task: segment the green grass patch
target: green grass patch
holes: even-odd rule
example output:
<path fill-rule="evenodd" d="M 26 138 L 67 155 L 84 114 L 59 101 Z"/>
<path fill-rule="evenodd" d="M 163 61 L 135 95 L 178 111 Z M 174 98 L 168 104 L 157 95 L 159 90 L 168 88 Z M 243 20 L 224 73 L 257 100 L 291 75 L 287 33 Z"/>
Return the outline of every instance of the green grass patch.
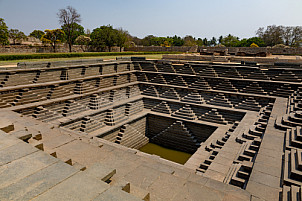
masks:
<path fill-rule="evenodd" d="M 179 52 L 89 52 L 87 53 L 43 53 L 23 54 L 0 54 L 0 61 L 24 60 L 41 59 L 59 58 L 63 58 L 88 57 L 93 57 L 112 56 L 120 56 L 141 55 L 170 54 L 179 54 Z"/>

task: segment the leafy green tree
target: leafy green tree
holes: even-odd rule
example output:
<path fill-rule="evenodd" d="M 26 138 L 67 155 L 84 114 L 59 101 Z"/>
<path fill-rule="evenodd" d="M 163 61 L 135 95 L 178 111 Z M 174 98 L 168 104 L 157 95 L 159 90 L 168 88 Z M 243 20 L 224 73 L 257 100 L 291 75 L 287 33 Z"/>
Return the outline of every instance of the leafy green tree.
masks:
<path fill-rule="evenodd" d="M 124 30 L 121 27 L 120 29 L 116 29 L 116 36 L 117 34 L 116 40 L 116 44 L 119 48 L 120 46 L 120 51 L 121 53 L 122 49 L 125 45 L 128 40 L 128 35 L 129 35 L 128 31 Z"/>
<path fill-rule="evenodd" d="M 66 40 L 69 46 L 69 50 L 71 53 L 72 49 L 72 46 L 74 42 L 75 39 L 80 35 L 84 34 L 84 30 L 83 27 L 78 24 L 79 23 L 81 22 L 81 18 L 79 13 L 73 7 L 69 6 L 68 5 L 66 9 L 60 9 L 57 15 L 59 19 L 59 21 L 62 26 L 62 30 L 65 32 L 66 36 Z"/>
<path fill-rule="evenodd" d="M 141 41 L 143 46 L 149 46 L 154 45 L 154 42 L 156 37 L 152 35 L 149 35 L 145 37 L 141 40 L 143 41 Z"/>
<path fill-rule="evenodd" d="M 228 36 L 224 37 L 223 38 L 221 43 L 225 46 L 228 47 L 236 47 L 239 41 L 239 38 L 230 34 Z"/>
<path fill-rule="evenodd" d="M 222 42 L 223 36 L 220 36 L 218 40 L 218 43 L 221 44 Z"/>
<path fill-rule="evenodd" d="M 200 38 L 199 37 L 196 41 L 196 44 L 199 46 L 203 46 L 203 40 Z"/>
<path fill-rule="evenodd" d="M 18 30 L 19 29 L 11 29 L 7 32 L 9 33 L 9 38 L 13 40 L 13 44 L 17 44 L 16 43 L 17 40 L 21 40 L 26 38 L 26 36 L 23 32 Z"/>
<path fill-rule="evenodd" d="M 42 31 L 40 30 L 33 30 L 35 31 L 31 32 L 29 36 L 32 37 L 39 39 L 41 39 L 42 36 L 46 34 Z"/>
<path fill-rule="evenodd" d="M 257 37 L 253 37 L 248 39 L 243 39 L 239 41 L 238 42 L 236 46 L 239 47 L 250 47 L 252 43 L 253 44 L 254 43 L 260 47 L 265 47 L 265 43 L 264 42 L 261 38 Z"/>
<path fill-rule="evenodd" d="M 5 23 L 3 18 L 0 18 L 0 45 L 7 45 L 9 44 L 8 37 L 8 27 L 6 25 L 6 23 Z"/>
<path fill-rule="evenodd" d="M 213 38 L 210 40 L 210 46 L 214 46 L 217 45 L 217 39 L 215 37 L 211 37 Z"/>
<path fill-rule="evenodd" d="M 209 45 L 208 42 L 207 38 L 204 38 L 203 40 L 203 44 L 204 46 L 208 46 Z"/>
<path fill-rule="evenodd" d="M 111 52 L 111 47 L 113 47 L 117 42 L 117 35 L 115 29 L 110 25 L 106 25 L 108 26 L 102 26 L 99 28 L 94 29 L 90 36 L 92 41 L 91 40 L 92 45 L 96 47 L 100 47 L 103 49 L 107 46 Z"/>
<path fill-rule="evenodd" d="M 184 37 L 184 46 L 192 46 L 196 45 L 195 37 L 194 39 L 192 36 L 188 35 Z"/>
<path fill-rule="evenodd" d="M 176 36 L 174 36 L 171 38 L 173 42 L 172 43 L 173 46 L 183 46 L 184 45 L 184 41 L 181 37 L 174 35 Z"/>
<path fill-rule="evenodd" d="M 62 42 L 64 40 L 65 34 L 61 29 L 55 29 L 53 30 L 45 30 L 45 32 L 46 34 L 42 36 L 41 40 L 43 43 L 47 43 L 51 44 L 51 45 L 53 48 L 54 52 L 56 52 L 56 46 L 57 44 Z"/>
<path fill-rule="evenodd" d="M 61 26 L 61 29 L 65 32 L 63 33 L 70 33 L 70 36 L 67 36 L 69 35 L 65 34 L 65 40 L 69 45 L 70 48 L 70 44 L 71 42 L 71 46 L 75 44 L 75 40 L 78 36 L 83 35 L 85 34 L 84 29 L 84 27 L 76 23 L 73 24 L 73 29 L 71 30 L 70 31 L 67 25 L 65 25 Z"/>
<path fill-rule="evenodd" d="M 81 45 L 81 49 L 85 52 L 85 49 L 88 49 L 83 47 L 87 47 L 91 40 L 90 37 L 83 35 L 81 35 L 79 36 L 75 39 L 75 44 Z"/>

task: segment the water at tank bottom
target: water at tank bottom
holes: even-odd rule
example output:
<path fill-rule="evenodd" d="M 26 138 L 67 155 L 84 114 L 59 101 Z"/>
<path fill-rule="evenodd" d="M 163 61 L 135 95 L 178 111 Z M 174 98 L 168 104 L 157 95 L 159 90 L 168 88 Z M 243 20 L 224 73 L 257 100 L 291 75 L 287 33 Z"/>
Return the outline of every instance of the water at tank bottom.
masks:
<path fill-rule="evenodd" d="M 147 144 L 139 149 L 141 151 L 150 154 L 152 154 L 160 156 L 160 157 L 180 164 L 185 164 L 186 162 L 192 155 L 184 152 L 178 151 L 172 149 L 166 148 L 156 144 L 150 143 Z"/>

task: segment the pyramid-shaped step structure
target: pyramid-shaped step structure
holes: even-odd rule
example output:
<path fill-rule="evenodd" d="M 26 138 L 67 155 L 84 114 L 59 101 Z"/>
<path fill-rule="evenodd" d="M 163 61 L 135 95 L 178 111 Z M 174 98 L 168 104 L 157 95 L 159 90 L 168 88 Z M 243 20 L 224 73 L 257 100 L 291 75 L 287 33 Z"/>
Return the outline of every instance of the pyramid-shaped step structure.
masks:
<path fill-rule="evenodd" d="M 211 86 L 213 83 L 213 87 L 211 87 L 215 90 L 231 91 L 237 92 L 237 90 L 229 80 L 225 79 L 226 80 L 213 80 Z"/>
<path fill-rule="evenodd" d="M 190 86 L 190 88 L 194 88 L 206 90 L 210 90 L 211 89 L 208 83 L 203 77 L 200 77 L 197 81 L 193 82 Z"/>
<path fill-rule="evenodd" d="M 175 73 L 175 69 L 173 67 L 171 63 L 157 63 L 157 65 L 156 65 L 159 72 L 164 72 Z"/>
<path fill-rule="evenodd" d="M 126 111 L 125 109 L 126 116 L 130 116 L 134 114 L 138 113 L 142 111 L 144 106 L 143 105 L 143 101 L 141 100 L 138 101 L 129 103 L 126 104 Z"/>
<path fill-rule="evenodd" d="M 201 76 L 205 76 L 218 77 L 218 76 L 213 67 L 209 66 L 206 66 L 206 67 L 199 71 L 197 74 Z"/>
<path fill-rule="evenodd" d="M 137 76 L 137 80 L 143 82 L 149 82 L 149 80 L 145 73 L 139 73 Z"/>
<path fill-rule="evenodd" d="M 195 75 L 196 73 L 195 72 L 192 68 L 190 64 L 184 64 L 178 71 L 178 73 L 185 74 L 190 74 Z"/>
<path fill-rule="evenodd" d="M 283 71 L 273 78 L 271 79 L 273 80 L 284 81 L 295 82 L 299 82 L 302 80 L 298 78 L 298 76 L 291 71 L 284 70 L 286 71 Z"/>
<path fill-rule="evenodd" d="M 129 98 L 140 95 L 141 93 L 140 89 L 139 89 L 138 85 L 132 85 L 134 86 L 130 86 L 126 88 L 126 96 Z"/>
<path fill-rule="evenodd" d="M 200 145 L 197 141 L 195 137 L 186 127 L 183 123 L 182 121 L 176 121 L 171 125 L 167 128 L 151 138 L 150 141 L 163 146 L 174 149 L 182 151 L 189 153 L 194 153 L 196 150 Z"/>
<path fill-rule="evenodd" d="M 106 99 L 102 97 L 101 97 L 97 94 L 93 94 L 90 99 L 89 106 L 90 109 L 95 110 L 100 109 L 100 108 L 108 105 L 112 103 L 108 100 L 110 99 Z"/>
<path fill-rule="evenodd" d="M 129 125 L 130 124 L 126 124 L 122 126 L 118 135 L 115 140 L 115 143 L 123 145 L 128 147 L 131 148 L 137 149 L 145 145 L 149 142 L 149 138 L 147 138 L 144 134 L 140 132 L 134 127 Z"/>
<path fill-rule="evenodd" d="M 241 90 L 241 92 L 246 93 L 261 94 L 265 95 L 267 94 L 260 85 L 256 82 L 253 82 L 251 83 Z"/>
<path fill-rule="evenodd" d="M 174 88 L 170 88 L 169 90 L 160 95 L 160 97 L 170 99 L 180 100 L 180 98 L 178 94 Z"/>
<path fill-rule="evenodd" d="M 293 92 L 294 94 L 294 91 L 291 86 L 290 84 L 284 84 L 282 85 L 272 92 L 272 95 L 280 96 L 282 97 L 286 97 L 286 98 L 290 96 Z"/>
<path fill-rule="evenodd" d="M 226 107 L 232 107 L 232 105 L 230 101 L 224 96 L 225 95 L 220 93 L 218 94 L 209 100 L 208 99 L 207 104 L 216 105 Z"/>
<path fill-rule="evenodd" d="M 182 86 L 187 87 L 188 85 L 185 80 L 184 80 L 182 76 L 178 76 L 172 80 L 169 84 L 172 85 Z"/>
<path fill-rule="evenodd" d="M 50 111 L 42 106 L 40 106 L 36 108 L 32 116 L 38 120 L 44 121 L 46 122 L 54 120 L 62 117 L 61 115 L 56 113 L 57 112 Z"/>
<path fill-rule="evenodd" d="M 104 125 L 105 127 L 104 122 L 94 120 L 92 117 L 84 117 L 82 121 L 81 128 L 80 126 L 80 131 L 83 132 L 89 133 L 99 129 L 103 127 Z"/>
<path fill-rule="evenodd" d="M 164 77 L 162 76 L 164 75 L 158 74 L 155 78 L 150 81 L 152 82 L 162 84 L 167 84 L 167 83 Z"/>
<path fill-rule="evenodd" d="M 126 90 L 126 88 L 123 88 L 119 90 L 111 90 L 110 93 L 109 99 L 112 103 L 113 102 L 119 101 L 127 99 Z"/>
<path fill-rule="evenodd" d="M 126 116 L 125 109 L 127 107 L 123 106 L 120 106 L 120 107 L 112 109 L 109 109 L 107 112 L 105 120 L 105 124 L 109 126 L 112 126 L 117 124 L 127 119 L 128 117 Z"/>
<path fill-rule="evenodd" d="M 235 108 L 247 110 L 259 111 L 261 108 L 261 106 L 255 99 L 251 98 L 247 98 L 241 102 L 237 105 L 235 105 Z"/>
<path fill-rule="evenodd" d="M 184 102 L 199 104 L 203 104 L 204 102 L 204 101 L 201 95 L 197 92 L 193 92 L 187 95 L 188 96 L 183 97 L 181 101 Z"/>
<path fill-rule="evenodd" d="M 172 112 L 169 105 L 168 106 L 167 102 L 163 101 L 161 103 L 157 105 L 153 108 L 152 107 L 151 111 L 162 113 L 171 114 Z"/>
<path fill-rule="evenodd" d="M 143 96 L 144 95 L 150 96 L 159 97 L 159 94 L 157 90 L 154 86 L 151 86 L 149 87 L 142 92 Z"/>
<path fill-rule="evenodd" d="M 67 99 L 66 104 L 63 110 L 63 116 L 69 116 L 74 114 L 79 113 L 86 110 L 87 108 L 86 106 L 78 103 L 74 100 L 68 100 Z"/>
<path fill-rule="evenodd" d="M 222 124 L 226 125 L 227 123 L 227 122 L 223 117 L 217 110 L 218 109 L 211 109 L 210 111 L 205 113 L 200 116 L 198 116 L 198 119 L 204 121 L 214 122 L 215 123 Z"/>
<path fill-rule="evenodd" d="M 195 114 L 191 108 L 190 105 L 185 105 L 185 106 L 181 108 L 172 114 L 172 116 L 185 119 L 190 120 L 196 120 L 197 118 Z"/>

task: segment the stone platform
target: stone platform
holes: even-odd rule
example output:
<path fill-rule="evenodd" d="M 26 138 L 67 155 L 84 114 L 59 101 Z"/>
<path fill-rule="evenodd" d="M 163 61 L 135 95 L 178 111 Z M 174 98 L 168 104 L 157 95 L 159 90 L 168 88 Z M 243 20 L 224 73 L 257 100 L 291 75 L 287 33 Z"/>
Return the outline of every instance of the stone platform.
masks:
<path fill-rule="evenodd" d="M 112 61 L 103 61 L 56 64 L 52 66 L 30 65 L 22 68 L 0 69 L 0 139 L 0 179 L 0 200 L 188 200 L 301 200 L 301 155 L 302 97 L 301 90 L 302 70 L 296 66 L 274 66 L 231 64 L 220 64 L 201 62 L 175 62 L 164 60 L 146 60 L 142 58 L 131 58 Z M 137 150 L 149 141 L 169 148 L 193 154 L 184 166 Z"/>

